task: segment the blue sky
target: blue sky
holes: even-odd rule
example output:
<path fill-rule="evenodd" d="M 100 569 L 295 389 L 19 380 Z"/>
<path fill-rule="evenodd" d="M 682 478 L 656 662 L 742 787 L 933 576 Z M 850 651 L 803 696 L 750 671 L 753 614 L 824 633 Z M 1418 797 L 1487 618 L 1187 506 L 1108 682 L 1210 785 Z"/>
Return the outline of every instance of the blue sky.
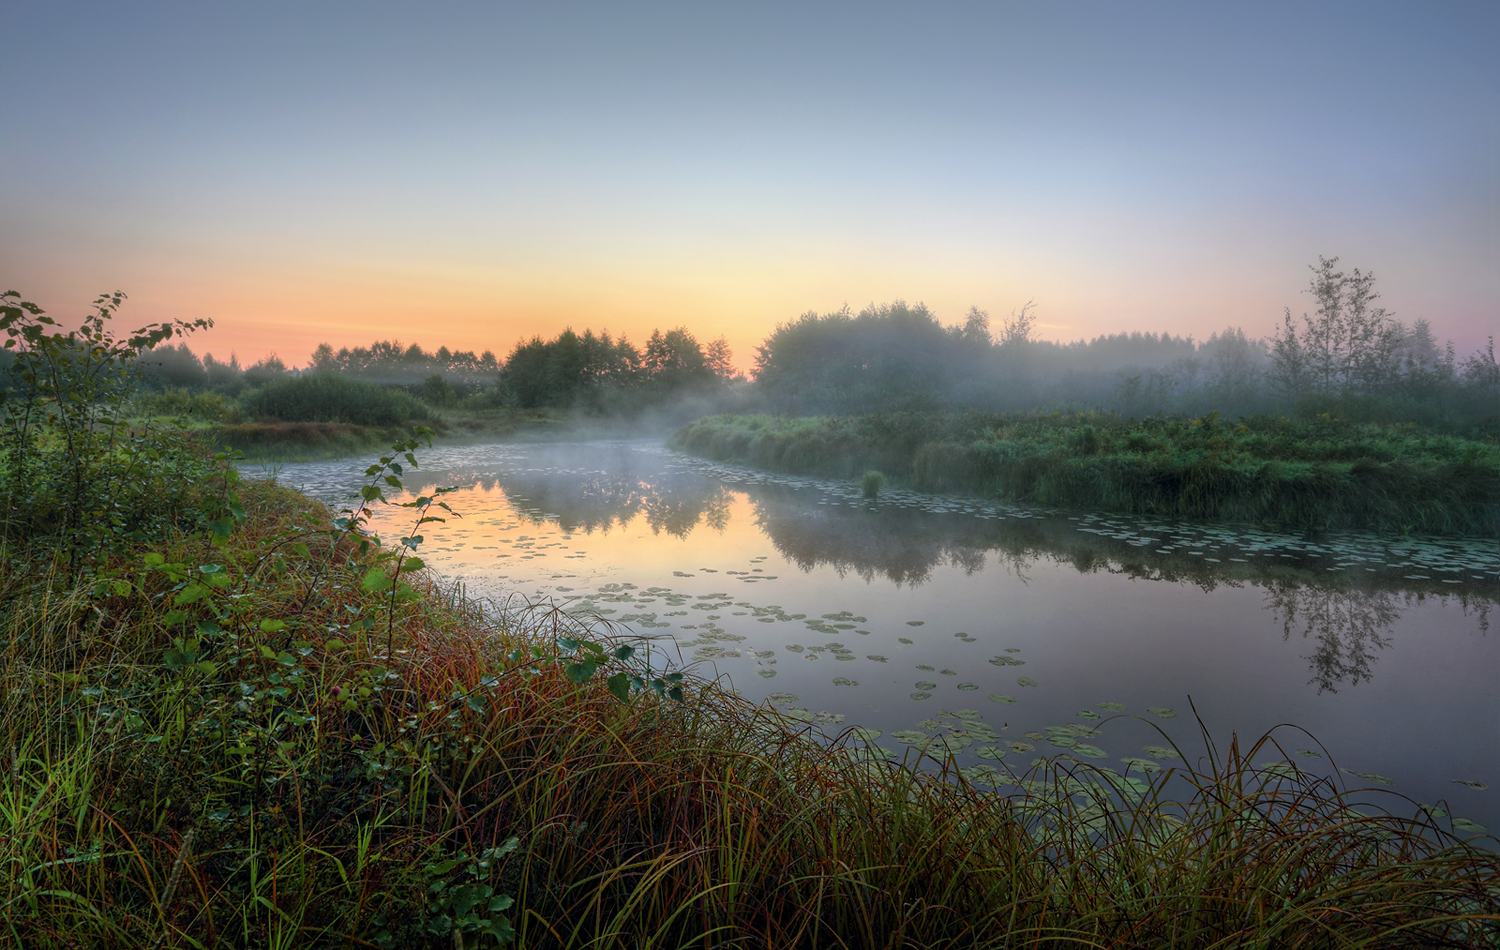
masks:
<path fill-rule="evenodd" d="M 301 361 L 319 340 L 350 346 L 381 338 L 505 351 L 520 337 L 602 326 L 640 341 L 656 326 L 686 325 L 703 338 L 726 334 L 742 367 L 774 324 L 802 313 L 897 299 L 925 302 L 950 323 L 974 303 L 999 318 L 1035 297 L 1045 337 L 1068 340 L 1131 329 L 1207 335 L 1230 324 L 1269 334 L 1284 306 L 1305 307 L 1306 266 L 1323 253 L 1377 274 L 1386 305 L 1407 321 L 1423 317 L 1467 351 L 1500 325 L 1500 4 L 839 4 L 669 5 L 0 3 L 8 70 L 0 91 L 0 281 L 64 318 L 115 287 L 130 293 L 129 320 L 211 316 L 218 323 L 194 348 Z"/>

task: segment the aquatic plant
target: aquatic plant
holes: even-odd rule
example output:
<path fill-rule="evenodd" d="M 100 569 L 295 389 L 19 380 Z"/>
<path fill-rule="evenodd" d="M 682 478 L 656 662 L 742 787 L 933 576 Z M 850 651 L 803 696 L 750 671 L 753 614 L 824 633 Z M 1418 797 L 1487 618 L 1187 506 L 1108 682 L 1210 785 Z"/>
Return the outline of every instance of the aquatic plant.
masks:
<path fill-rule="evenodd" d="M 881 472 L 872 470 L 865 473 L 860 480 L 860 486 L 863 496 L 869 499 L 875 499 L 880 491 L 885 485 L 887 480 Z"/>

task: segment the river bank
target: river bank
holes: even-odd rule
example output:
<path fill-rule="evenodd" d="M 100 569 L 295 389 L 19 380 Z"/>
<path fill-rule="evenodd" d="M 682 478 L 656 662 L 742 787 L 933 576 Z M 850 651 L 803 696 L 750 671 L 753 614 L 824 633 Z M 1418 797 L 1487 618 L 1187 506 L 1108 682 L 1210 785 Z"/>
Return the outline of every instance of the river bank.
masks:
<path fill-rule="evenodd" d="M 1054 507 L 1263 525 L 1304 530 L 1358 528 L 1401 534 L 1500 536 L 1500 447 L 1490 441 L 1424 433 L 1409 426 L 1356 425 L 1329 418 L 1306 421 L 1261 417 L 1228 424 L 1217 417 L 1125 419 L 1108 414 L 979 414 L 897 413 L 851 417 L 786 418 L 724 415 L 704 418 L 681 428 L 668 441 L 672 448 L 713 460 L 752 465 L 778 472 L 851 478 L 873 469 L 921 491 L 958 492 Z"/>
<path fill-rule="evenodd" d="M 0 561 L 0 671 L 7 833 L 0 841 L 7 937 L 19 946 L 465 945 L 692 946 L 736 938 L 768 946 L 1050 946 L 1080 939 L 1117 946 L 1245 944 L 1490 946 L 1495 934 L 1500 858 L 1454 839 L 1430 812 L 1409 820 L 1371 811 L 1360 794 L 1294 769 L 1254 767 L 1264 747 L 1184 750 L 1180 769 L 1201 791 L 1184 799 L 1165 794 L 1166 771 L 1131 779 L 1065 755 L 1015 777 L 1006 794 L 983 790 L 932 757 L 925 771 L 868 761 L 854 735 L 831 743 L 706 681 L 645 666 L 610 629 L 542 606 L 481 607 L 401 551 L 372 547 L 302 495 L 268 481 L 241 484 L 222 468 L 202 476 L 175 529 L 124 548 L 75 575 L 34 551 Z M 394 452 L 373 468 L 365 501 L 380 506 Z M 415 505 L 405 537 L 434 509 Z"/>

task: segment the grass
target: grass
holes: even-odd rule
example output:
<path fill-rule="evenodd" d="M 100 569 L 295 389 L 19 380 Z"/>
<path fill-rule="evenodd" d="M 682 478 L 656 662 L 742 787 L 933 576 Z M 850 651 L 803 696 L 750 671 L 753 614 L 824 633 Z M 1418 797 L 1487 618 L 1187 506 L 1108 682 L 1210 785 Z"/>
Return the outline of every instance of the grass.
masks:
<path fill-rule="evenodd" d="M 707 682 L 688 680 L 681 702 L 640 691 L 622 701 L 603 676 L 575 676 L 589 640 L 614 645 L 609 632 L 541 606 L 482 607 L 417 568 L 388 585 L 376 549 L 332 528 L 322 508 L 284 487 L 261 481 L 242 488 L 243 521 L 230 533 L 184 526 L 71 577 L 40 551 L 4 551 L 0 575 L 0 942 L 26 947 L 485 946 L 511 935 L 523 947 L 897 947 L 1500 946 L 1500 857 L 1457 839 L 1427 812 L 1385 813 L 1329 781 L 1256 760 L 1282 756 L 1268 740 L 1177 772 L 1128 777 L 1063 758 L 1022 777 L 931 760 L 921 769 L 868 759 L 850 737 L 829 744 Z"/>
<path fill-rule="evenodd" d="M 1227 424 L 1217 417 L 1125 419 L 1108 414 L 957 414 L 901 413 L 858 417 L 782 419 L 760 416 L 715 416 L 681 428 L 668 444 L 693 454 L 788 472 L 854 478 L 867 469 L 879 469 L 921 490 L 966 492 L 1052 506 L 1314 529 L 1350 527 L 1456 535 L 1500 536 L 1500 445 L 1399 426 L 1355 425 L 1326 416 L 1310 420 L 1258 417 Z"/>

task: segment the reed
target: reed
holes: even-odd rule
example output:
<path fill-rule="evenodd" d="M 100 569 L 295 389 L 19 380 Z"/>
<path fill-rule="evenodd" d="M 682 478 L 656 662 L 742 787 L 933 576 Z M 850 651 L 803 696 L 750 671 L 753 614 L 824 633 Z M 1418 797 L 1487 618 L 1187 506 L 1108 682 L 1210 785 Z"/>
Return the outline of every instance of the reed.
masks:
<path fill-rule="evenodd" d="M 781 471 L 852 479 L 867 468 L 879 468 L 920 490 L 971 493 L 1050 506 L 1259 524 L 1300 529 L 1358 528 L 1453 535 L 1500 536 L 1500 445 L 1401 426 L 1356 425 L 1325 417 L 1308 421 L 1263 417 L 1225 424 L 1215 413 L 1199 418 L 1125 419 L 1108 414 L 904 414 L 779 420 L 767 417 L 719 416 L 702 419 L 676 432 L 668 444 L 688 453 Z"/>

